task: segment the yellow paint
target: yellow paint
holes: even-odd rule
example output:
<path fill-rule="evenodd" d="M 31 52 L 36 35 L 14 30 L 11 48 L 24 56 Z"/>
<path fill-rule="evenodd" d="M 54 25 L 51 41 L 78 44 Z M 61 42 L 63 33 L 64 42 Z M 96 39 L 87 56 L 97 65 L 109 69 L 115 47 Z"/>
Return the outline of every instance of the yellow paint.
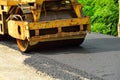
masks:
<path fill-rule="evenodd" d="M 88 17 L 83 17 L 81 12 L 82 8 L 82 5 L 75 0 L 70 0 L 74 11 L 77 16 L 76 18 L 66 19 L 59 19 L 48 21 L 40 21 L 41 11 L 42 13 L 42 8 L 44 1 L 48 1 L 48 3 L 51 1 L 57 1 L 55 0 L 0 0 L 0 6 L 4 7 L 4 10 L 0 9 L 0 13 L 1 15 L 3 11 L 4 12 L 8 13 L 10 8 L 14 5 L 23 4 L 34 3 L 34 6 L 28 6 L 28 10 L 29 9 L 29 7 L 32 12 L 33 17 L 34 21 L 30 22 L 26 21 L 16 21 L 7 19 L 9 20 L 8 23 L 8 34 L 13 37 L 21 40 L 26 40 L 26 38 L 29 42 L 30 40 L 30 44 L 33 45 L 39 42 L 50 41 L 62 40 L 69 39 L 74 39 L 85 38 L 86 34 L 86 31 L 90 31 L 90 18 Z M 42 35 L 43 36 L 39 35 L 40 28 L 41 29 L 48 29 L 48 28 L 52 29 L 53 28 L 57 28 L 58 32 L 54 34 L 50 34 Z M 80 25 L 80 31 L 74 32 L 62 32 L 62 27 L 76 26 L 77 24 L 78 28 Z M 30 35 L 31 37 L 30 32 L 31 30 L 35 32 L 31 38 Z M 87 30 L 85 31 L 83 31 L 84 27 L 85 24 L 87 26 Z M 4 23 L 3 21 L 0 22 Z M 17 29 L 21 28 L 20 29 L 20 30 Z"/>

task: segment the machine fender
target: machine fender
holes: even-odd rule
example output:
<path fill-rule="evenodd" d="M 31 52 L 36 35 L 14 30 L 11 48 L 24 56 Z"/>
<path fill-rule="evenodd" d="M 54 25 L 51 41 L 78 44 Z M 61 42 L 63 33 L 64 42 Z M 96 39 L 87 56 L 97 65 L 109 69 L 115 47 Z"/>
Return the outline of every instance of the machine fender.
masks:
<path fill-rule="evenodd" d="M 8 22 L 8 34 L 14 38 L 18 39 L 25 40 L 29 38 L 29 32 L 27 24 L 29 23 L 22 21 L 17 21 L 11 20 L 9 21 Z"/>

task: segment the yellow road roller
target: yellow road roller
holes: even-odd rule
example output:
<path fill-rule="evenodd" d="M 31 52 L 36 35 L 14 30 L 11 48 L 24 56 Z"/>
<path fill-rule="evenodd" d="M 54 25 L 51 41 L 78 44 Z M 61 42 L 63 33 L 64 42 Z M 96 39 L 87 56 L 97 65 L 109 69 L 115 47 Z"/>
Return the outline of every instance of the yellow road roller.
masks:
<path fill-rule="evenodd" d="M 82 9 L 83 5 L 76 0 L 0 0 L 0 36 L 5 36 L 5 34 L 7 34 L 12 37 L 16 39 L 19 49 L 23 52 L 27 52 L 30 48 L 31 47 L 39 43 L 55 41 L 60 41 L 71 40 L 78 44 L 81 44 L 84 40 L 87 33 L 88 32 L 90 31 L 90 18 L 84 15 Z"/>

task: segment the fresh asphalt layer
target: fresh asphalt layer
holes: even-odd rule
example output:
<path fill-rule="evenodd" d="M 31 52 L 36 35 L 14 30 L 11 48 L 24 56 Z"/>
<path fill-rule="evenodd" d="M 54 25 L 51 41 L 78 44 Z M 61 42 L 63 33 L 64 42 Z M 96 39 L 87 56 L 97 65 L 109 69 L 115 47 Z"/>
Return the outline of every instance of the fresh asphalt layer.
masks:
<path fill-rule="evenodd" d="M 55 78 L 57 78 L 61 80 L 104 80 L 102 79 L 109 80 L 120 80 L 120 68 L 119 70 L 120 64 L 120 39 L 112 36 L 104 35 L 95 33 L 91 33 L 87 35 L 85 40 L 83 44 L 81 46 L 77 47 L 64 47 L 52 48 L 39 49 L 39 47 L 37 47 L 37 50 L 34 50 L 30 52 L 31 54 L 22 53 L 24 54 L 22 55 L 29 55 L 30 57 L 25 60 L 24 63 L 25 64 L 37 69 L 37 71 L 40 71 L 49 75 Z M 9 46 L 10 48 L 17 49 L 15 43 L 13 43 L 5 41 L 3 44 Z M 13 44 L 15 45 L 10 45 Z"/>

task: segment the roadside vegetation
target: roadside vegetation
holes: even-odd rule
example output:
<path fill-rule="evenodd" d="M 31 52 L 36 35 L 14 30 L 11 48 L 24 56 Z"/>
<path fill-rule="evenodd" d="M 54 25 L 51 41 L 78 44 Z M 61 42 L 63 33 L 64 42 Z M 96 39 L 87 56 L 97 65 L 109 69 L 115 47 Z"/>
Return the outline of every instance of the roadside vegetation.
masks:
<path fill-rule="evenodd" d="M 91 28 L 92 32 L 95 32 L 105 34 L 117 36 L 117 27 L 119 15 L 118 4 L 118 0 L 77 0 L 84 5 L 84 9 L 83 7 L 84 14 L 91 17 Z"/>

